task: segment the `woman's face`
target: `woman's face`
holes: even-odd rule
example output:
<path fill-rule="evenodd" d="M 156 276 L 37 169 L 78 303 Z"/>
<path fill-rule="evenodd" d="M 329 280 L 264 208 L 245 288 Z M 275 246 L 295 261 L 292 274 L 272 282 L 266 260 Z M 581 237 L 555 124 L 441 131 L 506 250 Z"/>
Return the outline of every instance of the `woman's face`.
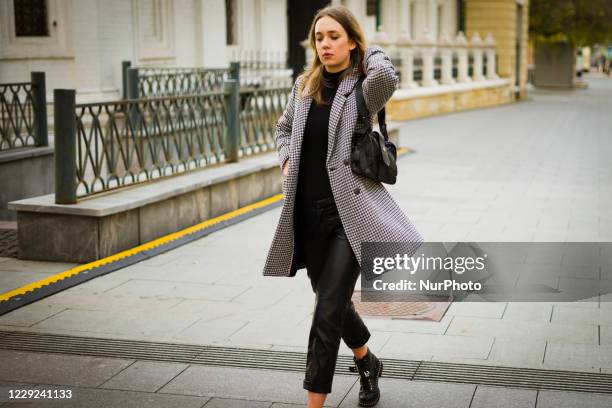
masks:
<path fill-rule="evenodd" d="M 350 51 L 356 47 L 356 43 L 351 39 L 349 39 L 347 34 L 342 25 L 332 18 L 328 16 L 324 16 L 317 21 L 315 25 L 315 41 L 318 58 L 330 73 L 338 72 L 349 67 L 350 63 Z"/>

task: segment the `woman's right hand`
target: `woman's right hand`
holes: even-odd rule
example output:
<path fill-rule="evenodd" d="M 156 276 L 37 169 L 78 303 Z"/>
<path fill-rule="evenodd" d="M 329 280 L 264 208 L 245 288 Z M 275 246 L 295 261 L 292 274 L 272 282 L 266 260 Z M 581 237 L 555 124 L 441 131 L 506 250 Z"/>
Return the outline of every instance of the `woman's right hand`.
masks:
<path fill-rule="evenodd" d="M 286 160 L 282 170 L 283 175 L 285 178 L 288 174 L 288 168 L 289 160 Z"/>

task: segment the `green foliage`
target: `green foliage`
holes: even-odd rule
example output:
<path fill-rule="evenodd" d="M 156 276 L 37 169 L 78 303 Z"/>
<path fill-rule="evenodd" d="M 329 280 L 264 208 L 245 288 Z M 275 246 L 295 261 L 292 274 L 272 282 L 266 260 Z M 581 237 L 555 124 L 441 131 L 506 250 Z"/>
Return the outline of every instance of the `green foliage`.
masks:
<path fill-rule="evenodd" d="M 612 42 L 612 0 L 531 0 L 529 4 L 530 10 L 530 34 L 539 42 L 568 42 L 574 45 L 590 45 L 596 43 L 604 44 Z"/>

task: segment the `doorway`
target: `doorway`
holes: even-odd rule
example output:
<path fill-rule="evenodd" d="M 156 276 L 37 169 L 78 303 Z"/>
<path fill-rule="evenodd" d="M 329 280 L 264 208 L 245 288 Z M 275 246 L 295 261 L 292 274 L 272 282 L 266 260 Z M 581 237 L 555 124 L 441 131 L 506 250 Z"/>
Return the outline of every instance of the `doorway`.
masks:
<path fill-rule="evenodd" d="M 287 0 L 288 44 L 288 59 L 287 63 L 289 68 L 293 69 L 293 81 L 303 71 L 304 67 L 307 63 L 304 49 L 300 43 L 307 38 L 309 28 L 313 18 L 318 10 L 330 4 L 330 0 L 311 0 L 307 1 L 299 0 Z"/>

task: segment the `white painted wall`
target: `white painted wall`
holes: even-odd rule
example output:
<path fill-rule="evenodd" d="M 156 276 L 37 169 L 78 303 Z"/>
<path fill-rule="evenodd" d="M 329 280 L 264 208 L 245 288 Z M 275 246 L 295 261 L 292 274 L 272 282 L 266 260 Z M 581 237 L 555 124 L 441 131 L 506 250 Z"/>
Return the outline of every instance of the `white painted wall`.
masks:
<path fill-rule="evenodd" d="M 432 34 L 435 40 L 438 35 L 438 22 L 441 22 L 440 32 L 446 32 L 452 37 L 456 34 L 457 28 L 457 18 L 456 1 L 452 0 L 382 0 L 381 7 L 381 22 L 390 39 L 393 41 L 400 35 L 402 28 L 406 28 L 411 35 L 413 35 L 413 39 L 418 39 L 422 34 L 425 29 Z M 409 15 L 412 9 L 414 12 L 414 16 Z M 439 11 L 442 11 L 442 16 L 438 16 Z"/>

